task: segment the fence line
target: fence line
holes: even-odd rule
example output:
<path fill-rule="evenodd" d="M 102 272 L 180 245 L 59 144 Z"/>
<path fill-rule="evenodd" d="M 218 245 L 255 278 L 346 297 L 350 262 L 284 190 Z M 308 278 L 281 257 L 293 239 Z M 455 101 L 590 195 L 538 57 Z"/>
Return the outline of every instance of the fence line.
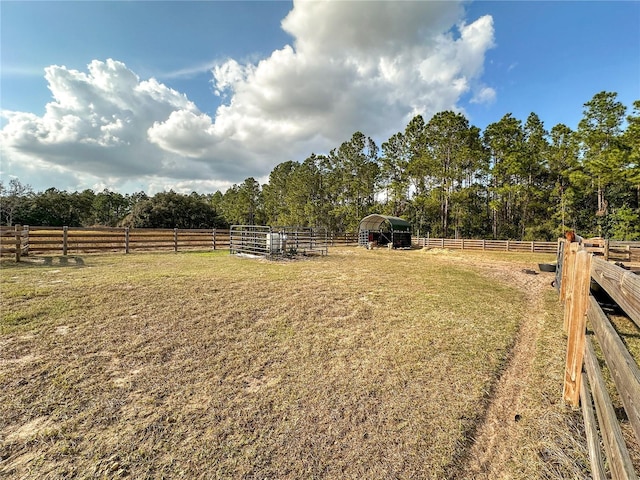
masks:
<path fill-rule="evenodd" d="M 568 338 L 563 397 L 566 402 L 575 407 L 581 402 L 593 478 L 607 478 L 599 445 L 601 436 L 612 479 L 633 479 L 638 478 L 633 466 L 625 440 L 594 349 L 594 340 L 599 345 L 636 439 L 640 442 L 640 368 L 597 301 L 590 293 L 591 281 L 596 282 L 625 312 L 631 321 L 640 327 L 640 276 L 607 261 L 575 243 L 560 242 L 558 257 L 562 270 L 560 276 L 560 298 L 564 305 L 565 317 L 565 328 Z M 587 335 L 586 328 L 587 320 L 594 333 Z"/>
<path fill-rule="evenodd" d="M 465 239 L 428 238 L 420 237 L 413 237 L 412 241 L 414 245 L 426 248 L 440 248 L 466 250 L 498 251 L 544 253 L 557 253 L 558 242 L 532 241 Z M 601 255 L 607 260 L 626 261 L 640 261 L 640 242 L 634 241 L 616 241 L 605 239 L 590 239 L 585 241 L 585 247 L 587 251 Z"/>
<path fill-rule="evenodd" d="M 413 243 L 418 246 L 426 248 L 440 248 L 466 250 L 498 251 L 517 252 L 556 253 L 558 242 L 528 241 L 500 240 L 464 239 L 430 238 L 418 237 L 413 237 Z"/>
<path fill-rule="evenodd" d="M 64 255 L 95 252 L 119 252 L 130 253 L 134 251 L 162 250 L 167 251 L 204 250 L 230 250 L 230 231 L 226 229 L 157 229 L 118 227 L 67 227 L 17 226 L 15 227 L 0 227 L 0 255 L 11 254 L 19 261 L 22 255 L 36 254 L 60 254 Z M 357 233 L 330 234 L 327 239 L 330 246 L 357 245 Z"/>
<path fill-rule="evenodd" d="M 22 256 L 28 254 L 28 229 L 18 225 L 14 227 L 6 227 L 0 228 L 0 253 L 4 254 L 6 253 L 14 255 L 17 262 L 19 262 Z"/>
<path fill-rule="evenodd" d="M 230 234 L 228 229 L 162 229 L 115 227 L 67 227 L 17 226 L 15 227 L 0 227 L 0 254 L 12 254 L 17 258 L 23 255 L 59 253 L 63 255 L 101 251 L 130 253 L 134 251 L 163 250 L 173 251 L 196 250 L 228 250 L 230 246 Z M 470 239 L 456 239 L 412 237 L 412 244 L 419 247 L 470 250 L 545 253 L 557 253 L 558 242 L 500 240 Z M 607 259 L 623 261 L 640 261 L 640 242 L 622 242 L 603 240 L 594 240 L 586 247 L 589 251 L 602 254 Z M 328 246 L 358 246 L 358 233 L 334 233 L 328 235 Z"/>

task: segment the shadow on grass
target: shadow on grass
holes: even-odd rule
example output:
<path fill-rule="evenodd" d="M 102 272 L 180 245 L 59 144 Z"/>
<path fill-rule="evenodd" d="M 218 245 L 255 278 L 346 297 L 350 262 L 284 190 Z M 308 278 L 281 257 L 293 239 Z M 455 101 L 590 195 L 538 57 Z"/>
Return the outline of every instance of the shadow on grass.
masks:
<path fill-rule="evenodd" d="M 14 260 L 4 259 L 1 264 L 2 269 L 28 268 L 41 267 L 50 267 L 54 266 L 59 267 L 82 267 L 86 265 L 82 257 L 76 256 L 37 256 L 35 257 L 22 257 L 21 262 L 15 262 Z"/>

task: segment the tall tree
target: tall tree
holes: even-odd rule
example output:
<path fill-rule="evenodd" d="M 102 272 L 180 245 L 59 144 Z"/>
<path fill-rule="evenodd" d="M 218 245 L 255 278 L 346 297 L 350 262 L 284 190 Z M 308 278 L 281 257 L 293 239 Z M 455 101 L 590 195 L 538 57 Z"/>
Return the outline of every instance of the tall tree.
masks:
<path fill-rule="evenodd" d="M 384 192 L 385 204 L 384 213 L 396 216 L 400 216 L 406 207 L 408 201 L 409 179 L 407 170 L 411 156 L 407 138 L 402 132 L 394 134 L 387 142 L 382 144 L 382 156 L 380 160 L 380 176 L 381 186 Z"/>
<path fill-rule="evenodd" d="M 519 194 L 521 189 L 521 165 L 524 152 L 524 134 L 521 122 L 508 113 L 498 122 L 488 125 L 484 132 L 484 142 L 490 154 L 491 180 L 489 203 L 492 223 L 492 231 L 494 238 L 518 238 L 520 221 L 518 207 Z"/>
<path fill-rule="evenodd" d="M 585 171 L 593 177 L 597 194 L 597 215 L 606 215 L 608 207 L 607 190 L 609 186 L 622 179 L 624 174 L 626 157 L 621 147 L 622 124 L 624 119 L 626 108 L 621 102 L 617 101 L 617 93 L 602 91 L 584 104 L 583 117 L 579 123 L 578 130 L 582 144 L 583 154 L 583 164 Z"/>
<path fill-rule="evenodd" d="M 333 213 L 341 226 L 346 230 L 355 230 L 361 218 L 369 213 L 375 202 L 375 187 L 378 182 L 379 171 L 378 158 L 378 149 L 374 141 L 360 132 L 356 132 L 349 141 L 345 142 L 338 148 L 331 151 L 328 159 L 331 171 L 331 182 L 336 195 L 337 204 Z"/>
<path fill-rule="evenodd" d="M 545 229 L 552 230 L 551 225 L 546 225 L 547 201 L 548 195 L 549 163 L 550 146 L 548 140 L 548 133 L 538 115 L 532 112 L 528 117 L 523 128 L 524 138 L 524 154 L 521 158 L 521 168 L 520 175 L 522 179 L 523 187 L 520 203 L 521 207 L 521 219 L 520 238 L 531 240 L 540 235 L 540 231 Z"/>
<path fill-rule="evenodd" d="M 553 127 L 551 131 L 551 142 L 549 156 L 549 163 L 550 185 L 552 189 L 550 193 L 550 198 L 554 203 L 549 206 L 551 217 L 560 222 L 560 230 L 555 231 L 556 236 L 562 236 L 568 225 L 576 229 L 573 207 L 574 189 L 570 179 L 572 174 L 578 169 L 579 143 L 577 135 L 567 125 L 559 124 Z"/>
<path fill-rule="evenodd" d="M 234 185 L 224 194 L 222 204 L 222 213 L 225 221 L 230 225 L 236 224 L 255 225 L 264 224 L 265 219 L 262 194 L 259 183 L 252 177 L 248 177 L 241 185 Z"/>
<path fill-rule="evenodd" d="M 33 196 L 33 191 L 30 185 L 21 183 L 18 178 L 12 178 L 6 188 L 0 180 L 0 209 L 1 223 L 9 226 L 14 225 L 16 214 L 21 210 L 26 210 L 29 199 Z"/>
<path fill-rule="evenodd" d="M 290 210 L 286 200 L 290 187 L 291 179 L 292 175 L 298 164 L 292 160 L 276 165 L 269 175 L 269 182 L 263 186 L 263 193 L 265 213 L 267 222 L 271 225 L 282 225 L 287 222 L 287 218 Z"/>
<path fill-rule="evenodd" d="M 440 231 L 443 236 L 449 236 L 450 232 L 451 201 L 454 194 L 462 188 L 465 180 L 469 174 L 470 160 L 481 152 L 473 150 L 478 149 L 480 144 L 477 140 L 478 130 L 471 128 L 468 121 L 464 115 L 450 111 L 446 111 L 435 114 L 425 127 L 426 165 L 435 187 L 433 191 L 439 203 Z M 459 205 L 456 211 L 458 217 L 460 214 L 462 206 Z"/>
<path fill-rule="evenodd" d="M 631 115 L 627 116 L 627 121 L 628 125 L 623 137 L 624 142 L 629 151 L 627 178 L 631 185 L 635 186 L 636 192 L 636 199 L 635 203 L 640 209 L 640 100 L 635 100 L 633 106 L 633 111 Z"/>

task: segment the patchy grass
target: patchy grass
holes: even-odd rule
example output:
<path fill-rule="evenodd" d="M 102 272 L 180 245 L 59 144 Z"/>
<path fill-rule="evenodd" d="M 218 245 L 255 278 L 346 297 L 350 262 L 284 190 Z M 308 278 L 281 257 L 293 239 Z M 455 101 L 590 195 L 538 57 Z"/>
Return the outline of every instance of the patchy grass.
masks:
<path fill-rule="evenodd" d="M 504 368 L 521 322 L 528 317 L 524 291 L 483 273 L 481 254 L 427 255 L 422 251 L 399 252 L 333 248 L 328 257 L 282 262 L 241 259 L 217 252 L 201 253 L 86 256 L 83 265 L 55 266 L 2 263 L 0 342 L 0 475 L 12 478 L 73 477 L 308 478 L 443 478 L 463 462 L 474 430 L 482 420 L 494 386 Z M 530 423 L 523 438 L 526 461 L 535 465 L 525 473 L 545 470 L 541 448 L 558 448 L 558 439 L 539 439 L 551 425 L 574 420 L 560 405 L 564 345 L 557 332 L 563 322 L 556 303 L 548 300 L 550 331 L 540 338 L 535 381 L 527 390 L 539 421 Z M 520 268 L 528 262 L 521 256 L 500 254 L 500 262 Z M 529 478 L 514 462 L 511 478 Z"/>
<path fill-rule="evenodd" d="M 572 410 L 562 402 L 562 382 L 565 366 L 566 337 L 563 333 L 563 315 L 558 306 L 558 297 L 555 290 L 549 289 L 542 296 L 542 307 L 538 320 L 540 324 L 539 333 L 536 342 L 532 373 L 525 385 L 517 424 L 516 443 L 520 446 L 509 459 L 507 469 L 519 473 L 512 478 L 538 478 L 547 479 L 590 478 L 588 452 L 586 448 L 582 415 L 580 409 Z"/>

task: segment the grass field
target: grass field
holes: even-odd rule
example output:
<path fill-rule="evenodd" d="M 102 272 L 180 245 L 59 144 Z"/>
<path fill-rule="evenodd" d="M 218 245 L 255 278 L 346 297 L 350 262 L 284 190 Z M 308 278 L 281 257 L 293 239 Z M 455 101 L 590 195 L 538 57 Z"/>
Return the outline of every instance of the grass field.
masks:
<path fill-rule="evenodd" d="M 537 276 L 535 292 L 523 270 L 549 255 L 409 252 L 334 248 L 327 257 L 276 262 L 238 258 L 221 252 L 85 256 L 80 264 L 1 263 L 2 319 L 0 325 L 0 477 L 13 478 L 381 478 L 464 478 L 475 458 L 474 443 L 487 441 L 496 452 L 492 462 L 478 462 L 476 478 L 541 478 L 585 478 L 586 454 L 580 431 L 579 414 L 564 407 L 561 401 L 564 344 L 561 313 L 549 277 Z M 509 435 L 496 431 L 483 441 L 488 412 L 527 321 L 535 331 L 528 364 L 516 393 L 518 399 L 505 414 Z"/>

